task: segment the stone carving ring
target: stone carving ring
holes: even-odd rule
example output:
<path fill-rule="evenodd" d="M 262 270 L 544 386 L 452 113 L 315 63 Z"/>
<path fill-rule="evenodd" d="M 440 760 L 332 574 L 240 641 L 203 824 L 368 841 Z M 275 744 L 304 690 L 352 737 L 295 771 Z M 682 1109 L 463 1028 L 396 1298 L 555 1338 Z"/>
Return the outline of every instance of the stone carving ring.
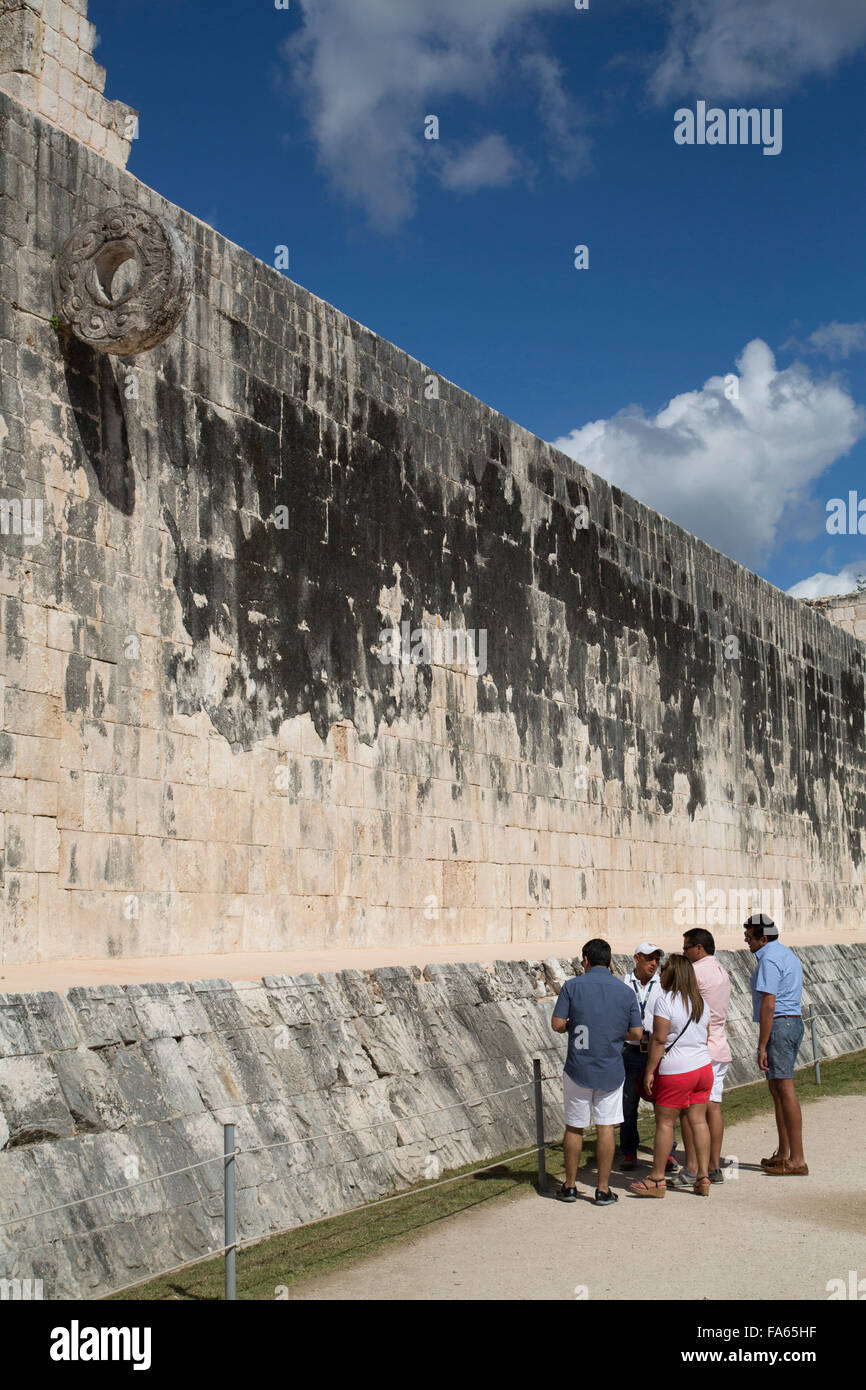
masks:
<path fill-rule="evenodd" d="M 98 351 L 124 356 L 132 356 L 159 345 L 177 328 L 188 306 L 192 288 L 192 257 L 186 241 L 172 224 L 136 205 L 127 203 L 107 208 L 75 229 L 53 262 L 53 286 L 57 317 L 82 341 Z M 127 262 L 134 262 L 135 281 L 115 296 L 111 287 L 117 271 Z"/>

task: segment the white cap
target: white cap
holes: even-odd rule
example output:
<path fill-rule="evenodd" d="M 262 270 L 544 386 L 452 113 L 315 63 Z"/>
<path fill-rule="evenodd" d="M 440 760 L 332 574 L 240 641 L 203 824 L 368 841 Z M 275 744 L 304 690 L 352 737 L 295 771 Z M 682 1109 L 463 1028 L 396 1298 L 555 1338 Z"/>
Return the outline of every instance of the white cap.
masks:
<path fill-rule="evenodd" d="M 636 949 L 636 954 L 642 954 L 648 956 L 657 952 L 661 955 L 665 954 L 662 948 L 648 941 L 643 941 Z"/>

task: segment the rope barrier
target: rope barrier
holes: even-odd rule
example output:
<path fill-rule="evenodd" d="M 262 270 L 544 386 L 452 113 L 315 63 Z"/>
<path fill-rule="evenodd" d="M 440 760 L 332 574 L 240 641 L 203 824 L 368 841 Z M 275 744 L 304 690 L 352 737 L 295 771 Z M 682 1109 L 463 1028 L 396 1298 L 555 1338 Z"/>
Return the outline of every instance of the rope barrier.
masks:
<path fill-rule="evenodd" d="M 202 1160 L 184 1167 L 134 1182 L 124 1186 L 89 1195 L 52 1208 L 29 1213 L 14 1219 L 0 1222 L 0 1230 L 20 1224 L 24 1221 L 66 1210 L 90 1201 L 96 1201 L 185 1173 L 223 1160 L 225 1155 L 221 1154 L 216 1157 Z"/>
<path fill-rule="evenodd" d="M 856 1025 L 844 1023 L 844 1028 L 849 1031 L 861 1031 L 866 1029 L 866 1024 L 862 1025 Z M 825 1015 L 816 1015 L 816 1017 L 829 1017 L 832 1015 Z"/>
<path fill-rule="evenodd" d="M 538 1152 L 538 1145 L 529 1150 L 503 1158 L 460 1174 L 428 1184 L 420 1188 L 416 1187 L 317 1218 L 236 1242 L 232 1245 L 222 1247 L 187 1263 L 159 1273 L 147 1276 L 143 1279 L 106 1293 L 88 1296 L 89 1300 L 111 1298 L 121 1293 L 224 1254 L 230 1249 L 241 1250 L 247 1249 L 266 1241 L 358 1212 L 424 1193 L 474 1176 L 480 1173 L 515 1162 Z M 547 1149 L 557 1147 L 556 1142 L 550 1141 L 543 1146 Z"/>
<path fill-rule="evenodd" d="M 313 1134 L 299 1139 L 255 1146 L 247 1149 L 234 1149 L 234 1157 L 257 1153 L 278 1147 L 294 1146 L 337 1137 L 359 1133 L 404 1121 L 419 1119 L 446 1112 L 453 1109 L 481 1104 L 492 1098 L 532 1086 L 534 1081 L 530 1080 L 491 1093 L 412 1115 L 396 1116 L 359 1128 Z M 219 1155 L 113 1189 L 90 1195 L 50 1208 L 24 1214 L 16 1218 L 0 1222 L 0 1230 L 19 1225 L 26 1221 L 55 1213 L 145 1186 L 207 1166 L 224 1161 L 227 1155 L 220 1153 Z M 553 1077 L 543 1077 L 543 1081 L 557 1080 Z"/>

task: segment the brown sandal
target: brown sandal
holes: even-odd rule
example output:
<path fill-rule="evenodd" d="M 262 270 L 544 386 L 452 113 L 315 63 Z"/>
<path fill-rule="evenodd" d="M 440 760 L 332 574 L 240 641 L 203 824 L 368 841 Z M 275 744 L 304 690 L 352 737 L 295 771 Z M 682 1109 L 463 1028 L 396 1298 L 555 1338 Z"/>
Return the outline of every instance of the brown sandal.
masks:
<path fill-rule="evenodd" d="M 664 1198 L 666 1191 L 666 1182 L 664 1178 L 656 1180 L 650 1177 L 633 1182 L 629 1185 L 632 1192 L 639 1197 Z"/>
<path fill-rule="evenodd" d="M 701 1177 L 697 1176 L 693 1185 L 693 1192 L 697 1195 L 708 1198 L 710 1189 L 710 1181 L 708 1176 Z"/>
<path fill-rule="evenodd" d="M 770 1168 L 765 1169 L 767 1176 L 809 1176 L 809 1169 L 805 1162 L 800 1165 L 794 1165 L 788 1160 L 782 1161 Z"/>

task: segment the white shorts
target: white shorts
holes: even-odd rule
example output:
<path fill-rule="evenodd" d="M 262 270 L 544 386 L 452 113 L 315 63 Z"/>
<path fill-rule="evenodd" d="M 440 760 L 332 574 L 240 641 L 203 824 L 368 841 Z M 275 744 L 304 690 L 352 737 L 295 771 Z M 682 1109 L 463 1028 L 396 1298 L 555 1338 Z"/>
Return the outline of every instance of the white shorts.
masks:
<path fill-rule="evenodd" d="M 722 1102 L 724 1079 L 730 1063 L 720 1063 L 712 1062 L 713 1078 L 713 1084 L 710 1096 L 710 1102 Z"/>
<path fill-rule="evenodd" d="M 593 1123 L 597 1125 L 617 1125 L 623 1122 L 623 1084 L 614 1090 L 593 1089 L 581 1086 L 574 1082 L 567 1073 L 563 1073 L 563 1089 L 565 1124 L 575 1128 L 584 1128 Z"/>

